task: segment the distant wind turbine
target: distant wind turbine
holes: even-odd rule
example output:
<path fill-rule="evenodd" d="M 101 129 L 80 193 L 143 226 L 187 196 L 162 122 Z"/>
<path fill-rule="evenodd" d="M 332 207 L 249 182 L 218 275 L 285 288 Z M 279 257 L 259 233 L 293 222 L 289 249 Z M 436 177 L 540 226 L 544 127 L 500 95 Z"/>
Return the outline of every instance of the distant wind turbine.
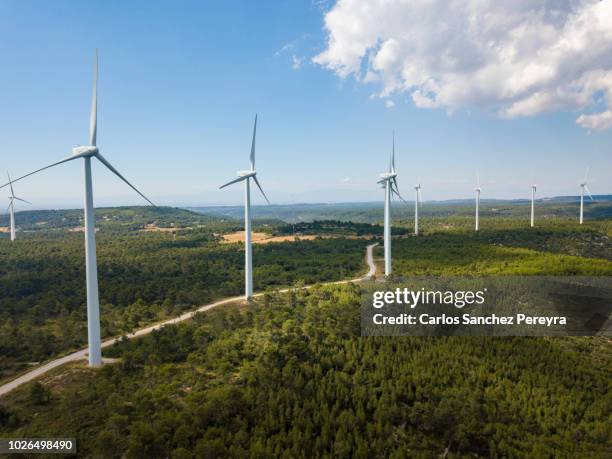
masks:
<path fill-rule="evenodd" d="M 421 188 L 420 179 L 419 182 L 415 187 L 414 185 L 415 193 L 415 228 L 414 226 L 415 235 L 419 235 L 419 216 L 418 209 L 419 211 L 419 206 L 422 206 L 421 195 Z"/>
<path fill-rule="evenodd" d="M 224 188 L 232 184 L 242 181 L 245 183 L 245 299 L 250 300 L 253 295 L 252 262 L 251 222 L 250 179 L 252 178 L 268 204 L 270 203 L 259 182 L 256 176 L 255 163 L 255 148 L 256 142 L 257 114 L 255 118 L 250 156 L 251 170 L 237 171 L 238 178 L 227 183 L 221 186 L 220 189 Z"/>
<path fill-rule="evenodd" d="M 479 231 L 479 212 L 480 198 L 481 190 L 479 178 L 479 176 L 477 173 L 477 185 L 475 189 L 476 193 L 476 198 L 475 219 L 475 231 Z"/>
<path fill-rule="evenodd" d="M 535 196 L 537 185 L 533 184 L 532 186 L 531 184 L 531 207 L 530 226 L 534 228 L 534 212 L 535 200 Z"/>
<path fill-rule="evenodd" d="M 93 89 L 89 133 L 89 145 L 73 147 L 71 156 L 62 160 L 29 173 L 12 181 L 12 183 L 60 164 L 81 158 L 84 160 L 85 192 L 84 213 L 85 231 L 86 269 L 87 303 L 89 362 L 89 366 L 98 366 L 102 364 L 99 311 L 98 277 L 97 268 L 94 212 L 91 167 L 91 158 L 96 158 L 112 172 L 116 175 L 148 202 L 153 205 L 151 201 L 118 172 L 100 153 L 96 145 L 97 125 L 97 91 L 98 69 L 98 53 L 96 49 L 95 53 Z M 1 189 L 11 183 L 0 186 Z"/>
<path fill-rule="evenodd" d="M 10 238 L 13 242 L 16 238 L 15 214 L 14 213 L 15 200 L 21 201 L 28 204 L 32 204 L 31 203 L 21 198 L 15 196 L 14 191 L 9 173 L 7 171 L 8 181 L 9 179 L 10 193 L 11 193 L 9 197 L 10 203 L 8 209 L 10 216 Z"/>
<path fill-rule="evenodd" d="M 394 132 L 393 134 L 392 149 L 388 172 L 380 174 L 380 179 L 377 183 L 382 185 L 385 190 L 384 213 L 384 247 L 385 269 L 385 275 L 387 276 L 392 273 L 391 253 L 391 198 L 393 193 L 398 196 L 401 200 L 405 202 L 399 193 L 397 183 L 394 159 Z"/>
<path fill-rule="evenodd" d="M 584 219 L 583 220 L 584 202 L 584 195 L 585 191 L 587 192 L 592 202 L 593 198 L 587 185 L 587 184 L 589 169 L 587 166 L 584 179 L 582 183 L 580 183 L 580 213 L 579 222 L 582 226 Z"/>

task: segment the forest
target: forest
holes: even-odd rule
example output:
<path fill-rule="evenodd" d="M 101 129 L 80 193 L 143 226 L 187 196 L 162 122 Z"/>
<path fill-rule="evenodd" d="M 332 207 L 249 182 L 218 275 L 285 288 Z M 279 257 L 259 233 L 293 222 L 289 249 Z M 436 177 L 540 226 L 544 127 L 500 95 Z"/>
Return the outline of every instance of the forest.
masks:
<path fill-rule="evenodd" d="M 257 222 L 258 230 L 280 235 L 311 234 L 321 238 L 254 246 L 255 289 L 268 292 L 250 304 L 225 306 L 135 340 L 123 340 L 103 354 L 118 360 L 95 371 L 80 363 L 62 367 L 0 399 L 0 437 L 75 436 L 81 456 L 146 458 L 255 457 L 608 457 L 612 443 L 612 350 L 608 337 L 576 338 L 457 338 L 360 337 L 360 285 L 322 286 L 280 294 L 276 288 L 347 278 L 365 272 L 365 244 L 382 240 L 380 220 L 317 219 L 287 223 L 270 218 Z M 239 294 L 243 286 L 243 244 L 219 244 L 220 235 L 240 229 L 242 224 L 228 216 L 208 216 L 186 211 L 152 213 L 145 207 L 97 214 L 102 327 L 105 336 L 116 335 L 219 298 Z M 479 233 L 473 232 L 473 218 L 467 214 L 422 216 L 422 235 L 414 237 L 409 213 L 394 220 L 394 270 L 396 275 L 612 275 L 612 219 L 598 217 L 581 226 L 564 214 L 567 204 L 555 203 L 556 209 L 530 229 L 519 205 L 484 213 Z M 69 230 L 81 224 L 78 217 L 64 227 L 61 213 L 32 215 L 31 232 L 21 231 L 16 243 L 0 237 L 0 378 L 7 380 L 34 362 L 81 347 L 86 342 L 83 234 Z M 368 215 L 371 209 L 348 206 L 349 211 Z M 382 249 L 375 252 L 380 267 Z"/>
<path fill-rule="evenodd" d="M 174 316 L 216 299 L 241 294 L 243 287 L 243 244 L 219 244 L 218 230 L 233 231 L 238 222 L 221 223 L 213 218 L 210 225 L 197 228 L 177 227 L 177 233 L 161 232 L 142 232 L 137 228 L 160 221 L 146 219 L 135 209 L 121 211 L 117 220 L 123 221 L 121 229 L 101 225 L 97 237 L 102 337 L 121 335 L 146 324 Z M 78 349 L 86 343 L 86 320 L 83 233 L 56 230 L 49 232 L 22 233 L 13 244 L 5 238 L 0 239 L 0 357 L 0 380 L 9 378 L 23 370 L 28 362 L 39 362 L 70 350 Z M 254 288 L 260 290 L 293 285 L 297 282 L 309 284 L 351 277 L 364 270 L 365 240 L 337 238 L 258 245 L 254 246 Z M 196 214 L 179 212 L 183 225 L 195 224 L 186 217 L 196 220 L 207 218 Z M 163 215 L 167 224 L 180 220 L 173 216 Z M 48 221 L 64 220 L 42 214 Z M 104 212 L 97 217 L 104 222 Z"/>
<path fill-rule="evenodd" d="M 120 360 L 97 371 L 77 364 L 47 376 L 40 382 L 18 389 L 0 405 L 0 436 L 10 437 L 76 435 L 80 456 L 144 458 L 273 457 L 480 457 L 609 457 L 612 404 L 611 391 L 612 353 L 604 338 L 361 338 L 359 327 L 360 287 L 351 284 L 296 291 L 288 295 L 268 294 L 247 308 L 237 306 L 199 315 L 189 323 L 167 327 L 143 339 L 121 342 L 108 354 Z"/>
<path fill-rule="evenodd" d="M 605 231 L 598 225 L 583 227 L 573 223 L 549 223 L 534 229 L 510 227 L 505 229 L 485 220 L 484 228 L 477 233 L 472 230 L 440 231 L 433 231 L 425 237 L 396 239 L 393 244 L 395 273 L 399 275 L 437 275 L 441 274 L 464 275 L 612 275 L 612 248 L 610 227 Z M 378 254 L 382 257 L 382 248 L 378 248 Z"/>
<path fill-rule="evenodd" d="M 315 220 L 311 222 L 299 222 L 292 224 L 277 225 L 272 232 L 276 235 L 318 235 L 353 236 L 375 236 L 382 237 L 383 233 L 383 226 L 378 224 L 360 223 L 337 220 Z M 409 229 L 399 226 L 391 229 L 393 235 L 405 235 L 409 234 Z"/>

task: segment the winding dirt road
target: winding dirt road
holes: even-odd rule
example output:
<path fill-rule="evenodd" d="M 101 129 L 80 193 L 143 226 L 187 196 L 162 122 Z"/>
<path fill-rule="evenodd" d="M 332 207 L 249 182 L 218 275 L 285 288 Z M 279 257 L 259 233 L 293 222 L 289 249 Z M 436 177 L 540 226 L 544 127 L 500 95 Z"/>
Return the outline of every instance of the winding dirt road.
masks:
<path fill-rule="evenodd" d="M 64 364 L 85 359 L 87 356 L 87 349 L 80 350 L 53 360 L 34 369 L 1 386 L 0 387 L 0 396 L 4 395 L 16 388 L 35 379 L 51 370 Z M 195 314 L 208 311 L 219 306 L 237 302 L 243 300 L 244 296 L 236 296 L 217 301 L 200 307 L 198 309 L 188 312 L 176 317 L 135 331 L 126 335 L 127 339 L 131 339 L 149 334 L 154 331 L 170 324 L 175 324 L 193 318 Z M 373 259 L 373 250 L 377 243 L 366 246 L 366 259 L 369 269 L 368 273 L 363 277 L 340 281 L 324 283 L 323 285 L 333 285 L 344 284 L 354 282 L 360 282 L 368 279 L 376 274 L 376 266 Z M 111 346 L 120 340 L 123 337 L 115 337 L 102 342 L 102 349 Z M 278 291 L 282 293 L 287 292 L 295 288 L 286 288 Z M 253 297 L 260 297 L 265 293 L 256 293 Z M 307 289 L 314 287 L 310 285 L 300 288 Z"/>

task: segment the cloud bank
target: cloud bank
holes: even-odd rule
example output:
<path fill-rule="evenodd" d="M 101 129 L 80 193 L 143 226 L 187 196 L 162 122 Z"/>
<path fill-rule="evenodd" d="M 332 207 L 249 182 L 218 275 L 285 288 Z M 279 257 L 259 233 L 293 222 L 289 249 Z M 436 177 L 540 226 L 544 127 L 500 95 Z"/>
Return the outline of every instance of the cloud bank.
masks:
<path fill-rule="evenodd" d="M 325 26 L 328 36 L 325 49 L 313 59 L 315 63 L 333 71 L 341 78 L 353 76 L 360 82 L 378 85 L 377 96 L 387 99 L 406 93 L 417 107 L 445 109 L 450 112 L 460 109 L 481 108 L 503 118 L 513 118 L 560 110 L 579 112 L 576 123 L 589 130 L 612 129 L 612 0 L 351 0 L 339 0 L 325 15 Z"/>

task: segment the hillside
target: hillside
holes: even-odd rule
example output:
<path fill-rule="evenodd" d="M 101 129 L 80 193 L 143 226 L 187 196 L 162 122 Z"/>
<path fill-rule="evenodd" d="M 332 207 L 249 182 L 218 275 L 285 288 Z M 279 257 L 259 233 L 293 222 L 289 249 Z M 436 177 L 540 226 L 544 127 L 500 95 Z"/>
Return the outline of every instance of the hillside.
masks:
<path fill-rule="evenodd" d="M 432 457 L 608 457 L 610 445 L 612 350 L 608 338 L 361 338 L 359 326 L 360 289 L 356 285 L 322 287 L 280 295 L 272 291 L 280 286 L 343 279 L 364 271 L 363 249 L 372 240 L 380 240 L 381 226 L 328 220 L 288 224 L 266 220 L 261 228 L 272 235 L 316 235 L 316 239 L 255 245 L 255 289 L 270 292 L 247 307 L 242 304 L 219 308 L 180 325 L 169 326 L 145 338 L 122 342 L 103 354 L 120 360 L 95 371 L 76 364 L 58 369 L 0 399 L 0 436 L 76 436 L 81 455 L 127 457 L 267 457 L 285 454 L 292 457 Z M 144 231 L 154 215 L 135 213 L 125 219 L 121 229 L 101 228 L 98 235 L 102 329 L 105 336 L 120 334 L 154 321 L 174 316 L 216 298 L 238 294 L 242 291 L 243 248 L 241 242 L 222 244 L 220 235 L 241 228 L 238 220 L 196 222 L 200 216 L 187 211 L 181 229 Z M 423 218 L 423 236 L 412 237 L 409 217 L 394 228 L 394 268 L 397 275 L 496 274 L 612 275 L 611 219 L 588 220 L 582 227 L 572 219 L 542 218 L 532 230 L 523 219 L 488 213 L 482 217 L 480 233 L 473 233 L 473 218 L 458 215 Z M 86 342 L 82 234 L 61 230 L 33 232 L 13 243 L 0 239 L 0 315 L 0 370 L 5 380 L 24 370 L 27 365 L 82 346 Z"/>
<path fill-rule="evenodd" d="M 181 326 L 170 326 L 143 339 L 119 344 L 111 353 L 121 361 L 97 371 L 74 365 L 43 379 L 44 386 L 22 387 L 1 404 L 0 429 L 1 436 L 33 436 L 76 435 L 81 455 L 190 458 L 195 457 L 266 457 L 287 455 L 291 457 L 436 457 L 446 453 L 451 457 L 609 457 L 612 356 L 609 345 L 601 338 L 571 339 L 489 338 L 360 338 L 359 333 L 359 287 L 348 285 L 265 297 L 248 308 L 218 309 Z"/>
<path fill-rule="evenodd" d="M 338 220 L 362 223 L 374 223 L 381 222 L 383 217 L 382 194 L 381 202 L 349 203 L 293 204 L 265 206 L 252 206 L 254 218 L 279 219 L 292 223 L 317 220 Z M 474 217 L 474 199 L 446 201 L 425 201 L 419 212 L 423 218 L 439 217 L 443 218 L 454 217 Z M 576 197 L 541 198 L 536 201 L 536 214 L 538 218 L 549 219 L 559 218 L 566 219 L 576 219 L 578 215 L 578 201 Z M 528 218 L 530 207 L 530 200 L 503 200 L 481 199 L 481 216 L 508 218 Z M 595 201 L 585 200 L 585 218 L 612 218 L 612 195 L 595 196 Z M 189 208 L 191 210 L 220 218 L 242 218 L 243 210 L 242 206 L 205 206 Z M 414 202 L 410 200 L 406 203 L 396 202 L 393 207 L 394 218 L 411 219 L 414 214 Z"/>
<path fill-rule="evenodd" d="M 96 208 L 95 213 L 97 230 L 108 231 L 133 231 L 142 230 L 149 226 L 160 228 L 180 228 L 217 225 L 223 228 L 223 224 L 234 225 L 238 222 L 228 222 L 227 218 L 221 218 L 172 207 L 133 206 L 135 207 L 118 207 Z M 32 232 L 63 230 L 77 230 L 83 227 L 83 209 L 63 209 L 61 210 L 23 210 L 16 213 L 17 226 L 19 231 Z M 9 225 L 7 214 L 0 214 L 0 227 Z"/>
<path fill-rule="evenodd" d="M 102 333 L 104 337 L 118 335 L 143 325 L 176 315 L 215 299 L 238 295 L 242 292 L 244 259 L 242 243 L 221 245 L 219 236 L 214 232 L 220 228 L 216 223 L 195 229 L 186 229 L 178 233 L 133 231 L 127 232 L 99 231 L 97 243 Z M 6 237 L 0 240 L 0 380 L 22 371 L 28 362 L 40 362 L 64 352 L 78 348 L 86 343 L 86 307 L 83 235 L 76 232 L 52 232 L 48 234 L 35 233 L 11 243 Z M 347 278 L 365 270 L 363 258 L 366 241 L 359 239 L 316 239 L 316 240 L 259 245 L 254 248 L 254 285 L 257 290 L 294 285 L 297 281 L 310 283 Z"/>

